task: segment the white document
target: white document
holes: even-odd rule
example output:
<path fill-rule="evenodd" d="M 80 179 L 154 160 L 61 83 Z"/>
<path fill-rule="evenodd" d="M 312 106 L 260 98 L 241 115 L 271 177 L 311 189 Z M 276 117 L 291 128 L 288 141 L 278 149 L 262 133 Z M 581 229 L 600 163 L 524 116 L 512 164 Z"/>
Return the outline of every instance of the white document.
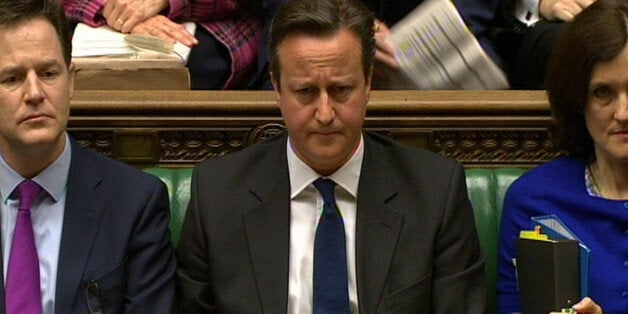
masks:
<path fill-rule="evenodd" d="M 74 31 L 72 42 L 72 58 L 89 57 L 109 57 L 141 59 L 145 58 L 152 59 L 166 58 L 179 59 L 184 62 L 186 62 L 190 52 L 191 48 L 177 42 L 173 45 L 163 40 L 153 36 L 133 35 L 126 35 L 119 32 L 106 25 L 94 28 L 79 22 Z M 195 32 L 196 24 L 191 22 L 183 24 L 192 35 Z M 133 44 L 143 37 L 145 38 L 139 41 L 147 44 L 141 45 Z M 155 49 L 151 49 L 151 45 L 155 45 Z"/>
<path fill-rule="evenodd" d="M 453 4 L 450 0 L 426 0 L 391 29 L 390 44 L 395 50 L 395 57 L 400 66 L 402 72 L 391 76 L 389 89 L 453 89 L 476 90 L 505 89 L 509 88 L 507 77 L 503 72 L 483 50 L 475 37 L 467 27 Z"/>

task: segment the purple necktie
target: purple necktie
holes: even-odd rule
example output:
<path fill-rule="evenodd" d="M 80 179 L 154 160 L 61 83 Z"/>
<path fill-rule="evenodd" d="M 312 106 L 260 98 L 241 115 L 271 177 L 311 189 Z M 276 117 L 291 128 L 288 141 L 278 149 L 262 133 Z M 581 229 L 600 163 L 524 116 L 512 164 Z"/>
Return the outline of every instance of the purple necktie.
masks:
<path fill-rule="evenodd" d="M 31 206 L 41 191 L 41 187 L 36 183 L 27 179 L 18 185 L 19 201 L 18 213 L 16 221 L 8 266 L 5 290 L 6 304 L 6 314 L 42 314 L 42 305 L 39 268 L 39 262 L 35 243 L 31 218 Z"/>

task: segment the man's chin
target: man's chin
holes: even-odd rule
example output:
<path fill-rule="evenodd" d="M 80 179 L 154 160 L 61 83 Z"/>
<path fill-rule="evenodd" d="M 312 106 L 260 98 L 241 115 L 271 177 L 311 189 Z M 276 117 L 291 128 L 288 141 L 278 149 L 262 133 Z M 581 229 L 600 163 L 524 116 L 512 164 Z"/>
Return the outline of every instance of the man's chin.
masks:
<path fill-rule="evenodd" d="M 32 132 L 28 134 L 20 139 L 22 145 L 26 147 L 39 147 L 54 146 L 59 144 L 63 139 L 63 132 L 60 133 L 48 130 L 44 131 Z"/>
<path fill-rule="evenodd" d="M 325 152 L 327 151 L 317 152 L 317 153 L 314 159 L 318 164 L 323 165 L 330 167 L 334 167 L 338 165 L 342 165 L 351 157 L 341 151 L 335 150 L 337 151 L 333 151 Z"/>

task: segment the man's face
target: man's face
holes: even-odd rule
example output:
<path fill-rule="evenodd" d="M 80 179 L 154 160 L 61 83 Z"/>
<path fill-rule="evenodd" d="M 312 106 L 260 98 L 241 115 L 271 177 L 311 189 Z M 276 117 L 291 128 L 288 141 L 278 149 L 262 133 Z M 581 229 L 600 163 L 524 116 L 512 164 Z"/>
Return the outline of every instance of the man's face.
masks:
<path fill-rule="evenodd" d="M 292 147 L 299 158 L 320 174 L 328 175 L 334 172 L 347 162 L 355 151 L 359 143 L 370 90 L 370 77 L 365 79 L 361 59 L 361 47 L 357 37 L 348 30 L 344 29 L 333 34 L 324 37 L 301 34 L 294 34 L 287 37 L 281 44 L 278 50 L 281 71 L 279 83 L 272 77 L 278 99 L 278 104 L 290 136 Z"/>
<path fill-rule="evenodd" d="M 65 145 L 65 137 L 63 133 L 67 124 L 69 113 L 69 102 L 73 92 L 73 80 L 74 76 L 73 65 L 69 67 L 65 64 L 60 43 L 53 26 L 43 19 L 36 19 L 25 22 L 13 27 L 0 29 L 0 150 L 5 158 L 16 158 L 22 153 L 35 151 L 60 153 Z"/>

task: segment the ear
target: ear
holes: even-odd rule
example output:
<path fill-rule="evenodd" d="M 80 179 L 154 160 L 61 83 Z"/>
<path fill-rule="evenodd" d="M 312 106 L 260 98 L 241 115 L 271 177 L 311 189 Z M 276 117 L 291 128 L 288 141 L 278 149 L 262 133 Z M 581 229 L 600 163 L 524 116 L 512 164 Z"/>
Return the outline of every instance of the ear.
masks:
<path fill-rule="evenodd" d="M 279 102 L 281 95 L 281 87 L 279 82 L 275 76 L 273 72 L 270 72 L 271 83 L 272 83 L 276 97 L 277 104 L 279 107 Z"/>
<path fill-rule="evenodd" d="M 74 91 L 75 71 L 75 66 L 74 62 L 70 62 L 70 63 L 68 67 L 68 78 L 69 82 L 70 98 L 71 100 L 74 96 Z"/>
<path fill-rule="evenodd" d="M 369 71 L 365 84 L 366 84 L 367 100 L 368 101 L 370 101 L 370 97 L 371 87 L 373 75 L 373 68 L 371 65 L 371 69 Z"/>
<path fill-rule="evenodd" d="M 276 92 L 280 92 L 280 84 L 276 77 L 275 76 L 274 72 L 271 71 L 270 73 L 270 77 L 272 85 L 273 85 L 275 93 Z"/>

